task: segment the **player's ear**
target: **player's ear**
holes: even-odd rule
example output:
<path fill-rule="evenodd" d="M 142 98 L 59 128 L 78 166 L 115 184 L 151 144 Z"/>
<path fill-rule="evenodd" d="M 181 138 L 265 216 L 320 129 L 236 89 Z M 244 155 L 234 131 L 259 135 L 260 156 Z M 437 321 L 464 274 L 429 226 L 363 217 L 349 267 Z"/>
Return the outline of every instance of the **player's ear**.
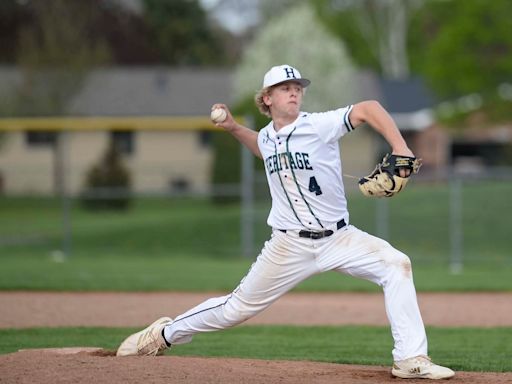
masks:
<path fill-rule="evenodd" d="M 263 95 L 263 101 L 267 106 L 271 106 L 272 102 L 270 93 L 267 93 Z"/>

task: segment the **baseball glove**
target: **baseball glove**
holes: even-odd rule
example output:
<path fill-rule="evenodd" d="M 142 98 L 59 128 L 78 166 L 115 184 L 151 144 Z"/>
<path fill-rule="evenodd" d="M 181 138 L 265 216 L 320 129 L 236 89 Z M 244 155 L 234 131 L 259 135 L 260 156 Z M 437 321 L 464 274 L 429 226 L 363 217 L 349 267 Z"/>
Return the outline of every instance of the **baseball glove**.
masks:
<path fill-rule="evenodd" d="M 386 154 L 383 159 L 376 167 L 374 171 L 369 175 L 359 179 L 359 188 L 364 195 L 370 197 L 391 197 L 400 192 L 406 185 L 410 175 L 418 172 L 421 165 L 421 160 L 414 157 L 402 156 L 390 154 Z M 400 177 L 400 170 L 405 170 L 406 177 Z"/>

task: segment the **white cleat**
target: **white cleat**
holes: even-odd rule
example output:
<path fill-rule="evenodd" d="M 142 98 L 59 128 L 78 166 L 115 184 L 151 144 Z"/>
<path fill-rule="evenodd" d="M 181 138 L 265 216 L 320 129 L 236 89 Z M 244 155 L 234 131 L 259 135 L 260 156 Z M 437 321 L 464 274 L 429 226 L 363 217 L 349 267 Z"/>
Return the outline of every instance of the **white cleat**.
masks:
<path fill-rule="evenodd" d="M 451 369 L 434 364 L 428 356 L 416 356 L 416 357 L 394 362 L 391 373 L 394 376 L 401 378 L 417 379 L 421 378 L 430 379 L 447 379 L 452 377 L 456 374 Z"/>
<path fill-rule="evenodd" d="M 173 320 L 168 317 L 161 317 L 146 328 L 138 332 L 131 335 L 122 342 L 117 351 L 116 356 L 154 356 L 162 354 L 165 349 L 169 348 L 162 335 L 162 331 L 165 326 L 172 324 Z"/>

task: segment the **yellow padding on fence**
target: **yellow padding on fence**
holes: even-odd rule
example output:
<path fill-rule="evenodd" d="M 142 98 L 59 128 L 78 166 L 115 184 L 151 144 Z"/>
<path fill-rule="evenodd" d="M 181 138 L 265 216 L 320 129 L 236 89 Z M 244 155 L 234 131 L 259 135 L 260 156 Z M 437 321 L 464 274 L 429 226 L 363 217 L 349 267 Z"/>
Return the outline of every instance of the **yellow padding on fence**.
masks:
<path fill-rule="evenodd" d="M 21 118 L 0 118 L 0 131 L 24 131 L 28 130 L 61 131 L 79 131 L 102 130 L 174 130 L 178 131 L 195 130 L 223 130 L 217 127 L 211 122 L 209 117 L 203 116 L 138 116 L 102 117 L 43 117 Z M 235 117 L 236 120 L 241 121 L 244 125 L 244 119 Z"/>

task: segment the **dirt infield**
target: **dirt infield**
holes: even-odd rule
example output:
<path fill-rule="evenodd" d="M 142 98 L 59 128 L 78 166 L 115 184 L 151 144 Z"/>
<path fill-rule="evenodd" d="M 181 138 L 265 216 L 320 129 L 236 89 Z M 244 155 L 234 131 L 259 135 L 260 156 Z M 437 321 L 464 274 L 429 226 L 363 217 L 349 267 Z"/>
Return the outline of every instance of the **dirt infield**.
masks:
<path fill-rule="evenodd" d="M 0 383 L 156 383 L 269 383 L 348 383 L 398 383 L 402 380 L 390 378 L 389 367 L 372 367 L 297 361 L 270 361 L 224 358 L 200 358 L 168 356 L 153 358 L 116 358 L 108 350 L 80 349 L 28 350 L 0 356 Z M 18 328 L 50 326 L 142 326 L 163 315 L 174 316 L 216 294 L 200 293 L 52 293 L 0 292 L 0 328 Z M 346 293 L 304 294 L 294 293 L 287 295 L 261 314 L 250 320 L 247 324 L 270 324 L 329 325 L 358 324 L 387 325 L 382 294 L 352 294 Z M 426 325 L 440 326 L 512 326 L 512 293 L 444 294 L 422 294 L 417 295 Z M 512 383 L 512 372 L 498 373 L 457 372 L 451 383 Z M 425 382 L 420 379 L 406 382 Z"/>
<path fill-rule="evenodd" d="M 104 384 L 133 383 L 170 384 L 177 383 L 198 384 L 213 383 L 224 384 L 230 383 L 239 384 L 313 384 L 342 384 L 425 383 L 424 379 L 404 381 L 392 378 L 388 367 L 368 366 L 361 366 L 301 361 L 270 361 L 246 359 L 220 358 L 205 358 L 165 356 L 156 358 L 142 357 L 118 358 L 111 356 L 98 356 L 93 353 L 61 354 L 33 350 L 0 356 L 0 383 L 48 383 L 55 384 L 84 383 Z M 450 384 L 460 383 L 471 384 L 503 384 L 512 382 L 512 374 L 502 373 L 457 372 L 456 376 L 450 380 Z"/>
<path fill-rule="evenodd" d="M 113 326 L 117 327 L 144 326 L 162 316 L 175 316 L 211 297 L 223 295 L 223 293 L 187 293 L 179 292 L 141 293 L 107 293 L 0 292 L 0 328 L 54 327 L 67 326 Z M 280 299 L 266 310 L 248 321 L 247 324 L 339 325 L 388 325 L 384 307 L 383 294 L 351 293 L 289 293 Z M 512 293 L 476 293 L 468 294 L 446 293 L 418 293 L 418 299 L 425 324 L 435 326 L 474 326 L 479 327 L 502 326 L 512 326 Z"/>

